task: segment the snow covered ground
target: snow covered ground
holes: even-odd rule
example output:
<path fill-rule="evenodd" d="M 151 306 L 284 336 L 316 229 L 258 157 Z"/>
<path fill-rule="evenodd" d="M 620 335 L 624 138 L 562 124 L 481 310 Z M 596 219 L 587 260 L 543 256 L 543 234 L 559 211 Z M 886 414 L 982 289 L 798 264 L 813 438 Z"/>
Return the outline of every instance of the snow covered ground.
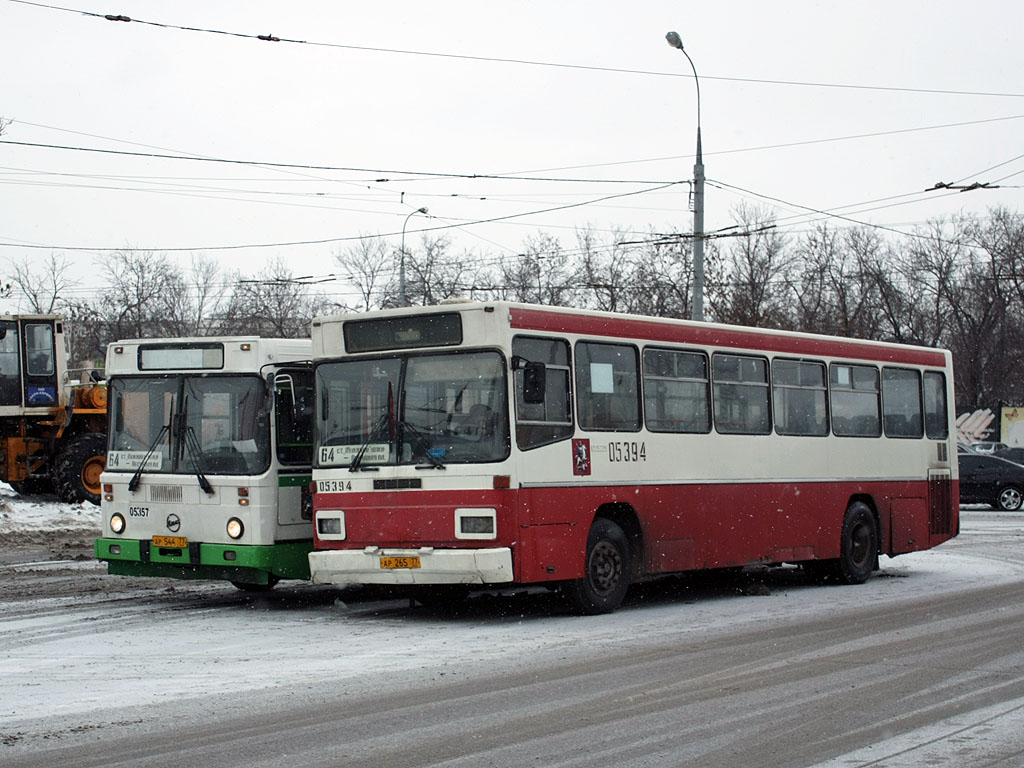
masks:
<path fill-rule="evenodd" d="M 93 560 L 18 562 L 0 565 L 0 575 L 56 574 L 104 585 L 102 594 L 64 595 L 31 601 L 0 601 L 0 735 L 16 741 L 19 733 L 39 733 L 39 722 L 64 723 L 63 728 L 103 727 L 103 723 L 124 723 L 133 709 L 228 692 L 237 695 L 275 690 L 275 695 L 298 695 L 325 683 L 355 694 L 416 682 L 426 684 L 521 667 L 523 660 L 579 658 L 638 642 L 702 642 L 740 626 L 766 624 L 783 615 L 789 620 L 842 614 L 866 603 L 897 606 L 916 599 L 1024 579 L 1024 513 L 992 513 L 981 509 L 964 511 L 961 537 L 934 550 L 882 560 L 882 571 L 860 588 L 809 586 L 796 569 L 775 569 L 751 588 L 749 581 L 736 585 L 682 583 L 670 589 L 638 590 L 616 615 L 597 617 L 571 617 L 544 593 L 476 597 L 454 615 L 411 606 L 405 601 L 367 596 L 365 592 L 286 583 L 267 595 L 245 595 L 222 583 L 175 582 L 139 600 L 117 594 L 125 579 L 106 575 L 103 566 Z M 5 486 L 0 486 L 0 540 L 43 541 L 55 528 L 87 541 L 99 533 L 99 507 L 22 499 Z M 981 550 L 972 545 L 983 539 L 992 545 Z"/>
<path fill-rule="evenodd" d="M 45 541 L 45 534 L 53 530 L 79 531 L 95 535 L 100 527 L 100 508 L 87 502 L 75 505 L 59 503 L 52 497 L 21 497 L 5 483 L 0 483 L 0 537 L 13 534 L 19 538 Z"/>
<path fill-rule="evenodd" d="M 838 613 L 863 602 L 912 600 L 923 592 L 954 591 L 1023 578 L 1024 561 L 961 554 L 958 544 L 966 536 L 992 534 L 994 525 L 1019 538 L 1024 518 L 1009 515 L 975 535 L 967 522 L 962 539 L 930 551 L 883 560 L 882 571 L 861 588 L 845 589 L 799 585 L 787 589 L 785 578 L 772 580 L 769 590 L 711 590 L 699 598 L 636 600 L 611 617 L 582 618 L 537 608 L 543 598 L 505 600 L 497 614 L 483 608 L 452 616 L 411 608 L 402 601 L 364 601 L 360 594 L 306 585 L 281 585 L 273 594 L 257 598 L 239 594 L 230 585 L 181 583 L 202 598 L 184 611 L 171 600 L 154 615 L 153 604 L 83 604 L 73 596 L 48 600 L 50 611 L 5 619 L 0 611 L 0 731 L 16 720 L 199 696 L 211 690 L 255 691 L 282 683 L 320 682 L 328 678 L 360 689 L 394 673 L 439 676 L 463 674 L 468 666 L 516 665 L 526 654 L 571 654 L 643 637 L 680 640 L 734 628 L 738 624 L 765 622 L 782 611 L 790 617 Z M 0 486 L 0 535 L 15 533 L 41 540 L 56 527 L 88 537 L 99 531 L 99 508 L 88 504 L 66 505 L 51 501 L 25 500 Z M 49 561 L 12 566 L 22 571 L 77 570 L 83 575 L 103 574 L 103 566 L 91 560 L 73 563 Z M 168 685 L 138 685 L 139 680 L 157 673 Z M 526 612 L 501 615 L 509 606 Z"/>

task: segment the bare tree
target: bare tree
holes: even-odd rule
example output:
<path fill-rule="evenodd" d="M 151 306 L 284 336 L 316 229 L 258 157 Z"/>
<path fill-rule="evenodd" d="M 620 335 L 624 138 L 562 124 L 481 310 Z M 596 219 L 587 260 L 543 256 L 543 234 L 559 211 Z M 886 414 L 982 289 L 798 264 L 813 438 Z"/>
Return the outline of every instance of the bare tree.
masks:
<path fill-rule="evenodd" d="M 263 271 L 253 278 L 240 279 L 233 290 L 223 322 L 222 332 L 243 335 L 255 335 L 267 337 L 302 338 L 309 336 L 312 317 L 326 309 L 327 304 L 323 297 L 313 294 L 309 284 L 294 277 L 292 271 L 277 257 L 270 262 Z"/>
<path fill-rule="evenodd" d="M 631 309 L 634 313 L 661 317 L 690 318 L 692 310 L 692 293 L 693 275 L 692 242 L 677 232 L 658 235 L 652 231 L 648 240 L 635 250 L 632 259 L 633 264 Z"/>
<path fill-rule="evenodd" d="M 433 236 L 425 232 L 421 239 L 419 252 L 411 251 L 406 253 L 407 299 L 410 304 L 427 306 L 434 305 L 445 299 L 455 297 L 471 297 L 477 289 L 478 270 L 472 267 L 476 259 L 470 254 L 456 254 L 452 252 L 451 241 L 447 235 Z"/>
<path fill-rule="evenodd" d="M 733 213 L 742 233 L 730 241 L 721 253 L 712 254 L 712 269 L 708 279 L 709 302 L 717 319 L 722 322 L 761 327 L 789 327 L 792 323 L 788 309 L 792 302 L 787 278 L 793 262 L 784 237 L 774 227 L 774 220 L 767 210 L 741 205 Z"/>
<path fill-rule="evenodd" d="M 358 241 L 333 254 L 334 261 L 343 272 L 345 277 L 355 286 L 359 294 L 359 304 L 352 309 L 367 311 L 396 303 L 398 288 L 394 273 L 395 261 L 384 238 L 363 235 Z M 343 304 L 342 309 L 349 309 Z"/>
<path fill-rule="evenodd" d="M 591 292 L 588 304 L 598 310 L 628 312 L 634 269 L 629 248 L 621 244 L 622 238 L 614 234 L 606 242 L 592 228 L 576 229 L 577 246 L 580 253 L 580 279 Z"/>
<path fill-rule="evenodd" d="M 99 307 L 114 338 L 136 338 L 167 335 L 167 310 L 176 295 L 183 290 L 184 282 L 179 271 L 167 255 L 146 251 L 123 250 L 100 257 L 108 279 L 107 290 L 99 301 Z"/>
<path fill-rule="evenodd" d="M 503 259 L 498 269 L 498 296 L 507 300 L 553 306 L 570 306 L 578 292 L 578 282 L 574 266 L 555 236 L 541 232 L 526 239 L 523 252 L 514 257 Z"/>
<path fill-rule="evenodd" d="M 26 258 L 10 264 L 13 285 L 24 298 L 28 311 L 35 313 L 52 313 L 60 310 L 60 306 L 68 300 L 68 291 L 78 286 L 79 282 L 71 277 L 72 262 L 63 254 L 51 252 L 45 260 L 35 263 Z"/>
<path fill-rule="evenodd" d="M 219 333 L 218 320 L 227 305 L 229 294 L 227 279 L 216 260 L 203 254 L 193 254 L 189 271 L 181 278 L 185 289 L 176 299 L 168 304 L 169 316 L 168 331 L 178 336 L 204 336 Z"/>
<path fill-rule="evenodd" d="M 835 230 L 823 224 L 804 237 L 796 248 L 794 270 L 796 278 L 790 282 L 796 308 L 795 325 L 801 330 L 861 338 L 875 338 L 880 324 L 879 299 L 879 268 L 886 256 L 882 242 L 876 233 L 866 228 Z"/>

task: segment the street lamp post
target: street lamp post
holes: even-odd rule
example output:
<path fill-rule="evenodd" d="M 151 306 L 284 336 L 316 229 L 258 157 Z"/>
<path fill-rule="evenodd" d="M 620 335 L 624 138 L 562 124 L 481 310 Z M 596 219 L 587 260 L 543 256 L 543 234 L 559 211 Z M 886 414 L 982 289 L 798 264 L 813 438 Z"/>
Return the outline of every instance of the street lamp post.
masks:
<path fill-rule="evenodd" d="M 428 214 L 428 207 L 420 207 L 406 216 L 403 225 L 401 239 L 399 282 L 399 303 L 401 307 L 407 306 L 405 267 L 405 238 L 406 226 L 410 218 L 417 214 Z"/>
<path fill-rule="evenodd" d="M 666 39 L 671 46 L 680 50 L 690 63 L 695 79 L 697 98 L 697 116 L 696 157 L 694 167 L 693 201 L 694 205 L 693 226 L 693 296 L 692 319 L 700 321 L 704 319 L 703 305 L 704 293 L 704 187 L 705 177 L 702 157 L 700 107 L 700 89 L 696 70 L 692 60 L 684 48 L 680 37 L 676 32 L 671 31 L 666 34 Z"/>

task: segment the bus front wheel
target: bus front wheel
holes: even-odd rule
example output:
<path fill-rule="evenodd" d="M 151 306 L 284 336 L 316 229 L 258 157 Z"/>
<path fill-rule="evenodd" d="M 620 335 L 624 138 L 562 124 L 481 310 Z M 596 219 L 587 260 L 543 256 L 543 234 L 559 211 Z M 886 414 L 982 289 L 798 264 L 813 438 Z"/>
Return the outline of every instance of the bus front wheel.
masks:
<path fill-rule="evenodd" d="M 273 589 L 280 580 L 272 574 L 268 576 L 266 584 L 236 581 L 231 581 L 231 584 L 239 590 L 244 592 L 255 593 L 267 592 Z"/>
<path fill-rule="evenodd" d="M 593 523 L 588 536 L 585 561 L 585 572 L 583 577 L 563 584 L 563 592 L 576 612 L 583 615 L 595 615 L 613 612 L 622 603 L 629 586 L 631 570 L 631 555 L 628 540 L 622 528 L 614 522 L 605 518 L 599 518 Z"/>

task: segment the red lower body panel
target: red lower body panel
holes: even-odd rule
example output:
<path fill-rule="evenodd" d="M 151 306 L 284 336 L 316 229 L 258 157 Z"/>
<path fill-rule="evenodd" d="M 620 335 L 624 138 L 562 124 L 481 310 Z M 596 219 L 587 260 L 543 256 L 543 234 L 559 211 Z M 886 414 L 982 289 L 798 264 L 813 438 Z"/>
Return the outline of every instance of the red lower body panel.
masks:
<path fill-rule="evenodd" d="M 643 569 L 647 574 L 838 557 L 843 516 L 852 498 L 867 500 L 878 518 L 880 553 L 892 555 L 932 547 L 956 535 L 958 528 L 955 481 L 938 490 L 926 481 L 874 481 L 870 482 L 796 482 L 774 483 L 608 486 L 587 485 L 496 490 L 440 491 L 401 490 L 363 493 L 317 493 L 315 510 L 344 510 L 346 537 L 343 541 L 316 539 L 315 549 L 412 548 L 455 548 L 508 547 L 512 550 L 515 582 L 530 583 L 582 577 L 586 543 L 591 523 L 596 515 L 635 517 L 641 535 Z M 494 539 L 457 539 L 454 510 L 460 508 L 488 508 L 497 510 L 497 531 Z"/>

